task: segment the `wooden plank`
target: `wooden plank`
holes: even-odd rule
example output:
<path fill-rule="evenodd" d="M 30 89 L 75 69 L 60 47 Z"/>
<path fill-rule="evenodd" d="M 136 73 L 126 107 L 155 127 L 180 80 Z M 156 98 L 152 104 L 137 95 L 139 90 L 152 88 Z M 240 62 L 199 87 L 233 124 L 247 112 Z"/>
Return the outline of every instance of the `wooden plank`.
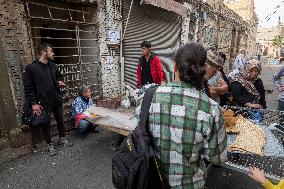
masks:
<path fill-rule="evenodd" d="M 129 112 L 120 112 L 106 108 L 93 106 L 93 107 L 86 109 L 90 113 L 96 114 L 96 117 L 92 117 L 84 118 L 86 120 L 101 127 L 101 128 L 109 130 L 125 136 L 129 135 L 135 127 L 135 123 L 130 119 L 133 115 L 133 113 Z"/>
<path fill-rule="evenodd" d="M 98 115 L 98 117 L 92 118 L 88 118 L 86 119 L 94 124 L 102 125 L 119 128 L 120 129 L 131 131 L 135 128 L 135 123 L 132 118 L 133 114 L 133 113 L 120 112 L 116 111 L 101 107 L 96 107 L 94 106 L 86 110 L 89 112 Z"/>
<path fill-rule="evenodd" d="M 104 125 L 99 123 L 107 123 L 104 121 L 101 122 L 101 117 L 97 117 L 95 118 L 83 118 L 88 121 L 89 121 L 89 122 L 99 126 L 100 127 L 104 129 L 111 130 L 109 131 L 115 132 L 124 136 L 128 136 L 131 132 L 130 130 L 126 130 L 122 128 L 118 128 L 120 127 L 113 125 L 115 126 L 108 125 Z"/>
<path fill-rule="evenodd" d="M 124 136 L 128 136 L 131 132 L 132 131 L 126 131 L 128 130 L 121 129 L 114 127 L 107 126 L 101 125 L 97 125 L 100 127 L 104 129 L 106 129 L 116 133 L 120 134 Z"/>

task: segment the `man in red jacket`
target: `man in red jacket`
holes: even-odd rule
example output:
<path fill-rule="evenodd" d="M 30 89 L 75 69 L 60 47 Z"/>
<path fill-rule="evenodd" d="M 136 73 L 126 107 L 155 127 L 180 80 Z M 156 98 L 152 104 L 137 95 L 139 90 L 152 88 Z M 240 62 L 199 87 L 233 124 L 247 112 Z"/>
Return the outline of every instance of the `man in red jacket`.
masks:
<path fill-rule="evenodd" d="M 141 88 L 143 86 L 147 84 L 155 83 L 161 85 L 165 83 L 165 74 L 163 70 L 162 65 L 158 56 L 153 52 L 151 52 L 151 43 L 148 41 L 143 41 L 141 44 L 142 57 L 139 60 L 137 68 L 137 88 Z"/>

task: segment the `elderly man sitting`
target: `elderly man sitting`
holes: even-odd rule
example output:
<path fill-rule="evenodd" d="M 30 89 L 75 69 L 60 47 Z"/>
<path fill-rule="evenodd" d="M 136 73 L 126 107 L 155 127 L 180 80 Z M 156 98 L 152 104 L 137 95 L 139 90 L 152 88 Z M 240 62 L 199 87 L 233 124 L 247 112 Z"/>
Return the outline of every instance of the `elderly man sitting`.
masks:
<path fill-rule="evenodd" d="M 85 136 L 87 133 L 88 129 L 92 128 L 90 127 L 92 126 L 96 126 L 83 118 L 91 117 L 90 113 L 85 110 L 93 105 L 93 102 L 91 96 L 92 93 L 90 87 L 88 86 L 83 86 L 79 89 L 79 93 L 78 97 L 76 97 L 72 104 L 72 116 L 75 120 L 75 128 L 78 128 L 79 133 L 81 136 Z"/>

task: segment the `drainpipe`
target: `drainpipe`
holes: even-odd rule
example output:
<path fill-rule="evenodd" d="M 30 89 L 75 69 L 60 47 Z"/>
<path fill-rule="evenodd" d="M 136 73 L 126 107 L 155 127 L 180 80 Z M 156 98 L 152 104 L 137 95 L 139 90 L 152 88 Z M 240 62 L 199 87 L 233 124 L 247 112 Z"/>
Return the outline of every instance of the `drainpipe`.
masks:
<path fill-rule="evenodd" d="M 120 50 L 120 56 L 121 72 L 121 85 L 120 83 L 121 89 L 121 93 L 125 92 L 124 91 L 124 58 L 122 54 L 123 52 L 123 42 L 122 35 L 121 35 Z M 123 26 L 122 26 L 123 24 L 121 23 L 121 31 L 123 30 Z"/>
<path fill-rule="evenodd" d="M 121 93 L 125 92 L 124 91 L 124 84 L 125 86 L 124 79 L 124 56 L 122 55 L 123 53 L 123 42 L 127 28 L 127 26 L 128 24 L 131 11 L 132 10 L 133 0 L 131 2 L 131 3 L 128 14 L 127 19 L 124 30 L 123 32 L 123 20 L 122 18 L 121 29 L 121 34 L 120 51 L 120 55 L 121 71 Z M 120 12 L 122 13 L 122 8 Z M 121 7 L 122 7 L 122 5 L 121 3 Z"/>

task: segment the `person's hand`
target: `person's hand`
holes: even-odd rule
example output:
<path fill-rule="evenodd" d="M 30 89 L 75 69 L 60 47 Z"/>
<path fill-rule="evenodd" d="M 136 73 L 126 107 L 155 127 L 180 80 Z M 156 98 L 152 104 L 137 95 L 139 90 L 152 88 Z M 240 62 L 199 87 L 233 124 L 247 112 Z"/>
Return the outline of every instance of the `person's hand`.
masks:
<path fill-rule="evenodd" d="M 219 109 L 222 115 L 223 114 L 225 114 L 223 113 L 227 110 L 226 109 L 220 106 L 219 105 Z"/>
<path fill-rule="evenodd" d="M 251 108 L 260 109 L 264 108 L 259 104 L 250 104 L 249 108 L 250 107 Z"/>
<path fill-rule="evenodd" d="M 167 83 L 165 81 L 161 81 L 161 85 L 165 85 Z"/>
<path fill-rule="evenodd" d="M 43 109 L 41 105 L 37 104 L 36 104 L 32 106 L 33 114 L 38 115 L 40 115 L 42 110 Z"/>
<path fill-rule="evenodd" d="M 61 87 L 63 87 L 67 85 L 62 81 L 58 81 L 58 85 Z"/>
<path fill-rule="evenodd" d="M 215 99 L 219 97 L 218 93 L 214 90 L 215 88 L 213 90 L 213 87 L 209 87 L 209 93 L 211 98 Z"/>
<path fill-rule="evenodd" d="M 266 182 L 266 178 L 263 170 L 261 170 L 255 167 L 251 167 L 249 168 L 250 170 L 249 176 L 256 181 L 262 184 L 264 184 Z"/>
<path fill-rule="evenodd" d="M 250 108 L 258 109 L 262 109 L 263 107 L 259 104 L 247 103 L 244 105 Z"/>

